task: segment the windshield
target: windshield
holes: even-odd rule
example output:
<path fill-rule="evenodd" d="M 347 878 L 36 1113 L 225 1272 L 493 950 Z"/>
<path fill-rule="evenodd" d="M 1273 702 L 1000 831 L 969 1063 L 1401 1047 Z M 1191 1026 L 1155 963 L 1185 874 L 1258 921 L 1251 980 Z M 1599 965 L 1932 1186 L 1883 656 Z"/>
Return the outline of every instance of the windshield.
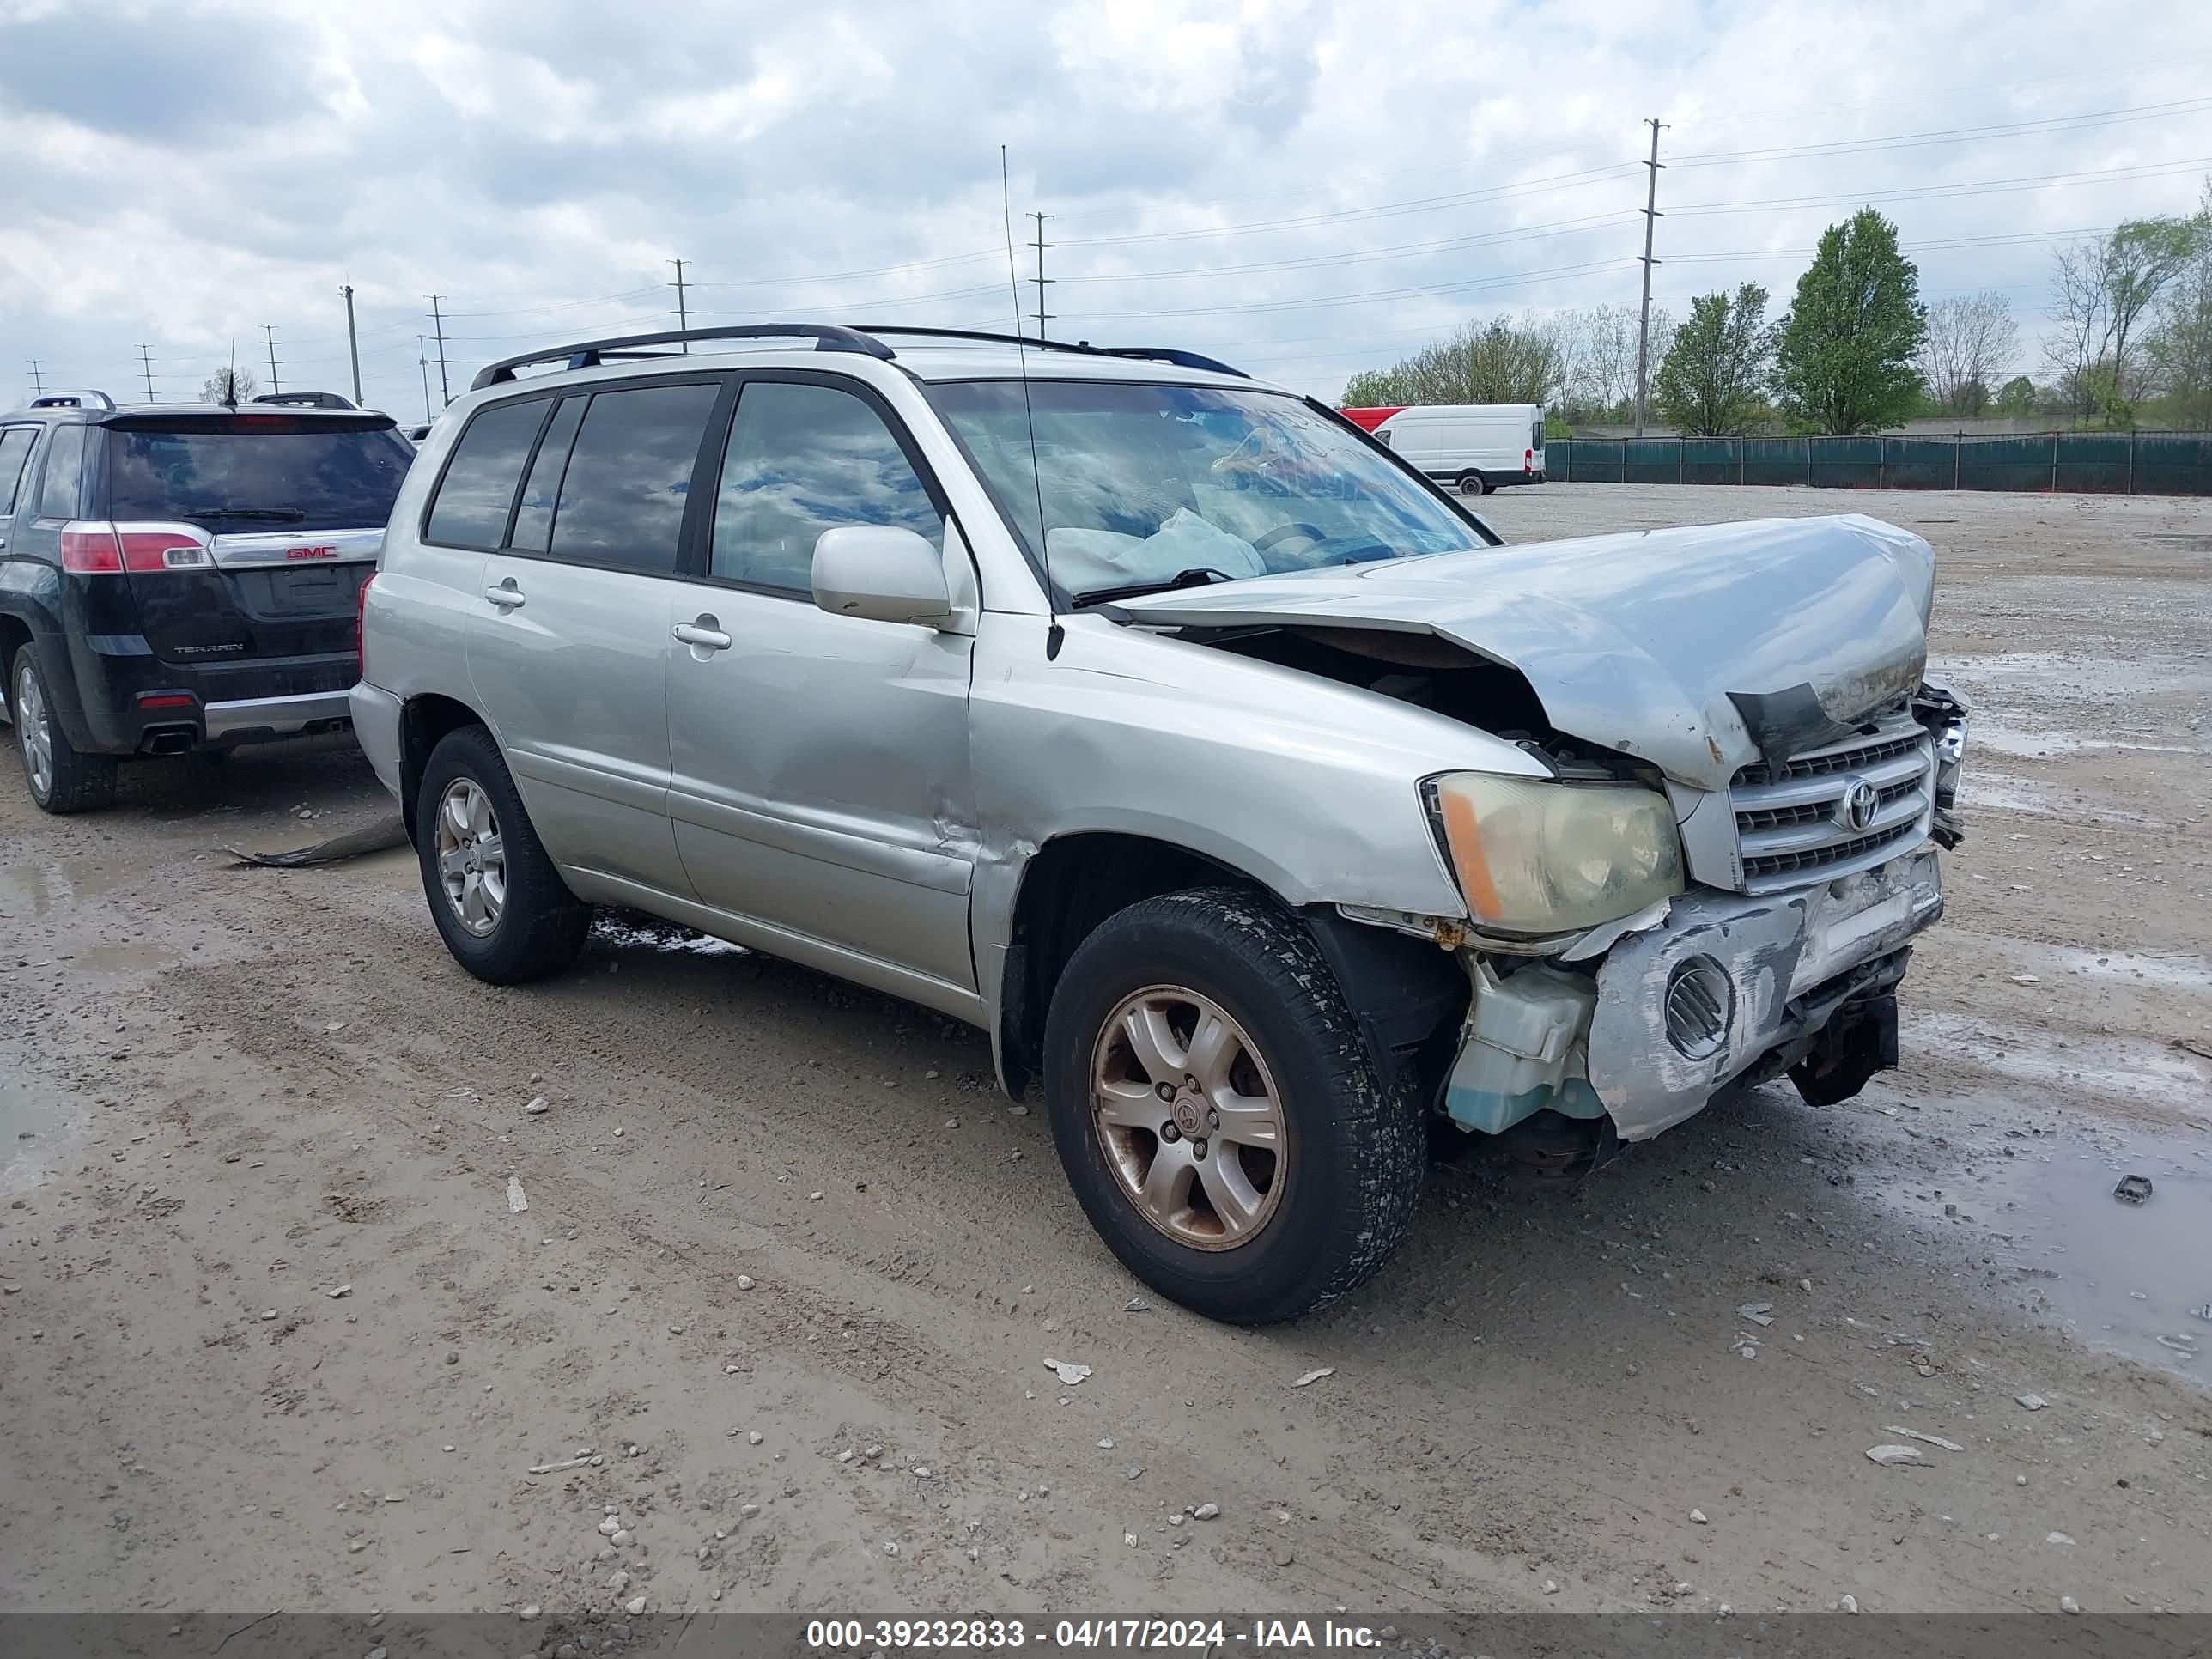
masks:
<path fill-rule="evenodd" d="M 1001 510 L 1034 553 L 1042 546 L 1052 580 L 1077 602 L 1170 585 L 1255 576 L 1480 548 L 1481 535 L 1449 506 L 1340 427 L 1287 395 L 1206 387 L 1053 380 L 1030 381 L 1028 408 L 1018 380 L 936 384 L 928 395 L 977 464 Z"/>
<path fill-rule="evenodd" d="M 170 428 L 111 425 L 108 441 L 109 516 L 126 520 L 230 520 L 241 529 L 257 526 L 314 530 L 383 526 L 415 453 L 390 426 L 317 422 L 312 416 L 243 415 L 198 420 Z"/>

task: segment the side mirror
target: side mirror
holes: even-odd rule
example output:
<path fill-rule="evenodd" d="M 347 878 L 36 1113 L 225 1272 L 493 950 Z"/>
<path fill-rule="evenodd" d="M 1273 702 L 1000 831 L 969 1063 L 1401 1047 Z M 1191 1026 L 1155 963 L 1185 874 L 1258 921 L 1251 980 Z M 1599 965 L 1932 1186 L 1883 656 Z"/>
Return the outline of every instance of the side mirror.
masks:
<path fill-rule="evenodd" d="M 953 611 L 941 556 L 927 541 L 911 530 L 896 526 L 854 526 L 826 530 L 817 541 L 811 564 L 811 585 L 816 605 L 827 612 L 887 622 L 937 627 L 952 619 Z"/>

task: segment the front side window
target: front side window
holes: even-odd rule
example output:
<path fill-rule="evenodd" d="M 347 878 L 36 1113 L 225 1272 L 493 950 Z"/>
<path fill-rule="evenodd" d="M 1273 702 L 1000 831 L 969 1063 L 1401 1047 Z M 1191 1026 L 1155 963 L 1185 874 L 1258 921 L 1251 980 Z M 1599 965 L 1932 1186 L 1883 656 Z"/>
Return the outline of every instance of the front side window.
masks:
<path fill-rule="evenodd" d="M 42 477 L 38 513 L 46 518 L 68 519 L 76 517 L 80 498 L 84 445 L 84 427 L 75 423 L 57 426 L 51 439 Z"/>
<path fill-rule="evenodd" d="M 710 568 L 714 576 L 798 593 L 811 593 L 813 548 L 823 532 L 842 526 L 889 526 L 912 529 L 941 551 L 945 521 L 883 417 L 862 398 L 842 390 L 815 384 L 758 381 L 746 385 L 739 398 L 717 495 Z"/>
<path fill-rule="evenodd" d="M 715 382 L 702 382 L 601 392 L 593 395 L 582 417 L 559 490 L 550 538 L 550 552 L 557 558 L 652 574 L 672 574 L 678 566 L 684 509 L 699 450 L 721 387 Z"/>
<path fill-rule="evenodd" d="M 1345 429 L 1287 395 L 1237 389 L 1098 381 L 1032 381 L 993 380 L 934 385 L 927 394 L 975 461 L 1003 514 L 1035 555 L 1041 549 L 1053 583 L 1076 601 L 1177 584 L 1242 578 L 1482 548 L 1487 544 L 1466 518 Z"/>
<path fill-rule="evenodd" d="M 36 428 L 17 427 L 0 430 L 0 516 L 11 515 L 15 510 L 18 488 L 37 434 Z"/>
<path fill-rule="evenodd" d="M 483 550 L 498 549 L 504 537 L 523 468 L 550 409 L 547 400 L 540 398 L 483 408 L 472 416 L 453 451 L 426 522 L 425 539 L 434 544 Z"/>

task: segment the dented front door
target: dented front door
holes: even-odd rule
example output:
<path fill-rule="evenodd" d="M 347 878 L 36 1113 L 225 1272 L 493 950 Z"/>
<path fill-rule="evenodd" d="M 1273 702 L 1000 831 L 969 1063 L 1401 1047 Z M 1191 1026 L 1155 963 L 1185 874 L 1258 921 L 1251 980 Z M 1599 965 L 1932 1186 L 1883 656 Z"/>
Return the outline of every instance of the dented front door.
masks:
<path fill-rule="evenodd" d="M 845 523 L 910 526 L 943 549 L 946 521 L 884 408 L 833 377 L 789 372 L 750 379 L 741 393 L 721 465 L 706 571 L 678 587 L 667 676 L 672 764 L 670 809 L 684 865 L 704 902 L 774 930 L 762 943 L 804 942 L 794 956 L 930 1002 L 939 989 L 972 994 L 976 982 L 967 927 L 975 838 L 967 721 L 971 641 L 967 635 L 823 612 L 811 600 L 811 550 L 822 530 Z M 871 961 L 895 970 L 891 976 L 865 971 Z"/>

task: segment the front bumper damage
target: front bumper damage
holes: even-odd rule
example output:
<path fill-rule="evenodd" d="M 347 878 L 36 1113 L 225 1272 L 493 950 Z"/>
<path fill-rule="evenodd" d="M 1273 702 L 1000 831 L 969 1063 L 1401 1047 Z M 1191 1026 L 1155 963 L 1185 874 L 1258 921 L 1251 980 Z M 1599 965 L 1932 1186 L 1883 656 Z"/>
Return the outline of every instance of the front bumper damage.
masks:
<path fill-rule="evenodd" d="M 1927 846 L 1876 868 L 1797 891 L 1755 896 L 1699 888 L 1674 901 L 1656 924 L 1619 939 L 1592 975 L 1551 963 L 1530 963 L 1501 977 L 1488 960 L 1469 958 L 1475 988 L 1443 1105 L 1461 1127 L 1495 1134 L 1544 1109 L 1577 1119 L 1608 1119 L 1621 1140 L 1646 1139 L 1696 1114 L 1724 1084 L 1789 1068 L 1806 1097 L 1820 1103 L 1850 1097 L 1874 1071 L 1895 1063 L 1893 987 L 1903 973 L 1910 941 L 1940 916 L 1943 904 L 1935 848 Z"/>

